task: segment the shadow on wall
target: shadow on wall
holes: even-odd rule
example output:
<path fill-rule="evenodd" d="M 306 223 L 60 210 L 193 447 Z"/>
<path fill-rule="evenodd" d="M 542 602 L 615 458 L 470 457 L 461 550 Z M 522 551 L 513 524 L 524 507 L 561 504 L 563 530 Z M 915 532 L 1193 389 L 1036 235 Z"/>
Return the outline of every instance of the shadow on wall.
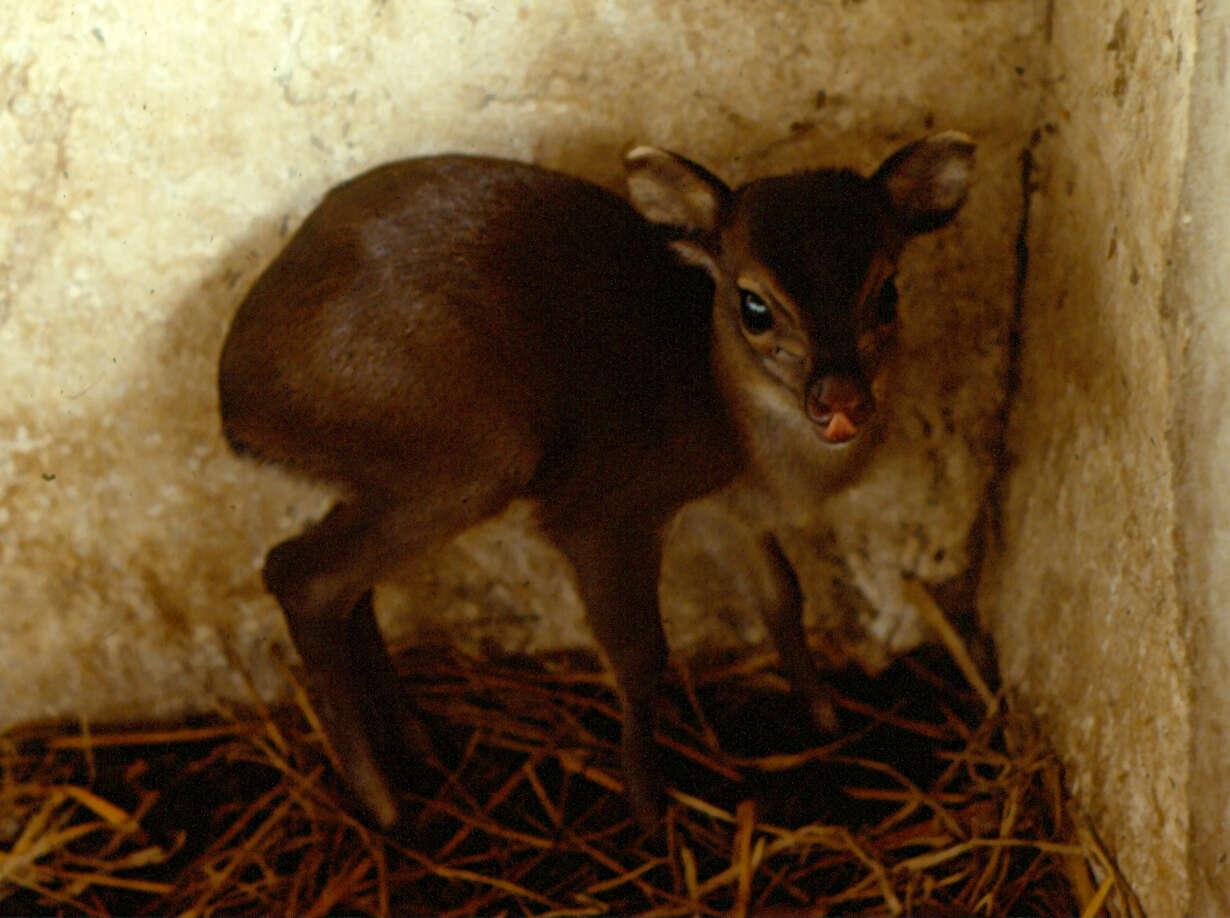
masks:
<path fill-rule="evenodd" d="M 19 716 L 86 710 L 94 716 L 167 716 L 201 707 L 210 696 L 245 697 L 243 670 L 264 697 L 279 695 L 284 684 L 271 645 L 287 643 L 281 616 L 263 589 L 259 572 L 266 550 L 320 516 L 330 503 L 327 489 L 231 455 L 221 436 L 217 412 L 216 365 L 225 330 L 249 286 L 329 188 L 293 188 L 294 210 L 265 215 L 210 264 L 190 293 L 173 306 L 129 358 L 143 367 L 114 398 L 82 399 L 82 416 L 47 437 L 85 458 L 77 468 L 60 468 L 61 483 L 76 477 L 79 486 L 49 500 L 78 501 L 59 518 L 72 517 L 82 537 L 50 526 L 40 536 L 51 595 L 29 595 L 39 608 L 54 607 L 61 618 L 54 651 L 72 656 L 71 675 L 46 667 L 32 675 L 46 708 Z M 1000 252 L 965 250 L 975 233 L 957 228 L 952 239 L 921 240 L 903 268 L 903 318 L 915 349 L 928 350 L 936 368 L 914 367 L 901 384 L 911 402 L 895 412 L 901 428 L 888 446 L 887 471 L 861 500 L 878 519 L 886 493 L 917 518 L 946 501 L 933 482 L 967 475 L 951 488 L 971 490 L 949 514 L 957 531 L 933 537 L 944 544 L 962 542 L 980 491 L 976 476 L 942 453 L 954 436 L 951 396 L 972 379 L 995 380 L 999 364 L 993 345 L 1008 304 L 995 302 Z M 429 565 L 412 571 L 385 604 L 392 632 L 427 638 L 444 631 L 473 649 L 488 642 L 513 652 L 590 643 L 566 568 L 555 551 L 534 538 L 524 506 L 466 536 Z M 847 163 L 867 170 L 905 138 L 925 133 L 925 121 L 899 132 L 876 126 L 901 123 L 889 111 L 860 118 L 860 128 L 834 139 L 806 124 L 752 147 L 738 164 L 709 160 L 733 181 L 754 162 L 758 172 Z M 684 566 L 711 589 L 683 600 L 682 620 L 707 618 L 706 627 L 730 640 L 763 638 L 753 608 L 756 575 L 744 576 L 702 550 Z M 589 132 L 564 128 L 537 134 L 534 159 L 622 191 L 621 153 L 636 142 L 672 143 L 641 130 Z M 855 594 L 836 585 L 842 567 L 822 549 L 814 549 L 811 580 L 821 596 L 810 617 L 832 619 L 826 603 Z M 737 117 L 717 118 L 707 150 L 737 149 L 749 139 Z M 999 226 L 995 197 L 978 189 L 967 210 L 970 226 Z M 936 553 L 926 525 L 916 522 L 903 566 Z M 933 485 L 903 503 L 895 496 L 920 462 Z M 973 371 L 950 358 L 972 347 L 983 351 Z M 960 571 L 960 552 L 950 550 L 932 571 Z M 909 289 L 936 314 L 909 316 Z M 963 414 L 994 413 L 979 404 L 956 405 L 958 427 Z M 705 601 L 717 591 L 723 600 L 718 615 L 706 615 Z M 898 521 L 883 519 L 884 538 L 897 538 Z M 973 402 L 994 400 L 984 390 Z"/>
<path fill-rule="evenodd" d="M 280 614 L 264 590 L 259 573 L 266 550 L 321 516 L 332 500 L 331 490 L 281 469 L 233 456 L 221 435 L 216 392 L 217 359 L 231 318 L 247 290 L 329 188 L 304 188 L 296 213 L 270 214 L 230 247 L 167 316 L 142 352 L 129 357 L 146 368 L 142 379 L 97 413 L 50 435 L 54 441 L 80 442 L 88 430 L 98 431 L 94 444 L 106 444 L 113 420 L 124 428 L 109 456 L 99 458 L 120 471 L 112 486 L 95 492 L 103 508 L 86 509 L 88 519 L 116 523 L 117 538 L 94 557 L 75 557 L 73 578 L 82 584 L 69 622 L 77 631 L 85 681 L 121 700 L 125 717 L 135 708 L 157 713 L 196 708 L 212 693 L 242 697 L 241 667 L 263 695 L 279 694 L 281 679 L 272 643 L 289 646 Z M 565 566 L 554 550 L 526 535 L 534 530 L 523 507 L 476 535 L 464 586 L 440 582 L 428 563 L 408 575 L 412 585 L 390 603 L 402 613 L 394 628 L 428 635 L 449 633 L 435 618 L 444 608 L 457 608 L 462 588 L 461 614 L 498 645 L 501 626 L 518 631 L 513 643 L 526 644 L 537 620 L 564 609 L 549 626 L 545 644 L 590 642 Z M 572 173 L 599 177 L 618 169 L 613 186 L 621 184 L 623 138 L 544 135 L 536 146 L 556 152 L 554 165 Z M 78 471 L 106 479 L 102 467 Z M 110 619 L 97 619 L 99 598 Z"/>

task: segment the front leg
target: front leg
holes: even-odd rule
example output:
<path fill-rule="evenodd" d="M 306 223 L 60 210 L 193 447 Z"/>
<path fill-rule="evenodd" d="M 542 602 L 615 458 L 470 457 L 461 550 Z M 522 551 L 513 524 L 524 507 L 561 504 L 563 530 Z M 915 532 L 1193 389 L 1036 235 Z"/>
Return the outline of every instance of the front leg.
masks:
<path fill-rule="evenodd" d="M 661 768 L 660 751 L 655 738 L 656 708 L 668 655 L 657 598 L 661 547 L 655 531 L 643 525 L 581 530 L 547 525 L 549 533 L 573 565 L 589 623 L 615 680 L 622 711 L 621 765 L 628 799 L 637 822 L 647 832 L 657 825 L 665 809 L 666 790 Z"/>
<path fill-rule="evenodd" d="M 796 573 L 777 541 L 771 534 L 765 533 L 760 542 L 768 574 L 766 595 L 762 599 L 762 617 L 779 654 L 780 664 L 794 690 L 807 704 L 812 723 L 824 733 L 835 733 L 839 724 L 831 689 L 822 679 L 818 668 L 808 647 L 802 618 L 803 598 Z"/>

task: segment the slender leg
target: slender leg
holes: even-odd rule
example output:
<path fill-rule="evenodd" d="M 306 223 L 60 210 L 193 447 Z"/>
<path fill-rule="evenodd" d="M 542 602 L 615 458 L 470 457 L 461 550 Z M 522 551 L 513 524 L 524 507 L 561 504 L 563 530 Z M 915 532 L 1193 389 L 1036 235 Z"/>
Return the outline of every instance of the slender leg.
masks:
<path fill-rule="evenodd" d="M 808 648 L 802 621 L 803 598 L 795 572 L 773 536 L 766 535 L 762 541 L 770 574 L 769 593 L 762 608 L 763 619 L 778 651 L 781 665 L 793 689 L 807 704 L 812 721 L 822 732 L 831 733 L 838 729 L 839 723 L 830 688 L 822 679 L 813 657 Z"/>
<path fill-rule="evenodd" d="M 661 770 L 660 751 L 655 740 L 656 708 L 668 655 L 657 599 L 660 549 L 655 532 L 632 529 L 553 532 L 556 542 L 574 564 L 581 596 L 586 606 L 587 618 L 616 681 L 623 712 L 621 762 L 627 796 L 638 823 L 647 831 L 656 826 L 665 808 L 665 786 Z"/>
<path fill-rule="evenodd" d="M 387 752 L 386 758 L 390 767 L 409 766 L 425 761 L 437 761 L 434 746 L 422 723 L 414 713 L 390 658 L 376 620 L 371 590 L 367 590 L 352 612 L 349 622 L 347 641 L 352 660 L 359 664 L 353 670 L 356 683 L 361 686 L 362 696 L 367 699 L 364 709 L 366 729 L 379 748 Z M 411 762 L 405 759 L 407 749 L 415 754 Z"/>
<path fill-rule="evenodd" d="M 398 807 L 390 775 L 433 755 L 423 730 L 409 711 L 374 615 L 370 588 L 384 574 L 443 535 L 462 529 L 483 515 L 473 510 L 405 504 L 388 507 L 342 502 L 320 522 L 297 537 L 275 546 L 267 556 L 264 572 L 266 586 L 282 606 L 292 639 L 303 661 L 309 688 L 327 737 L 336 752 L 349 785 L 380 826 L 391 826 L 399 819 Z"/>
<path fill-rule="evenodd" d="M 624 714 L 621 742 L 621 763 L 628 797 L 634 814 L 641 827 L 648 830 L 656 825 L 664 812 L 666 795 L 659 750 L 655 737 L 656 707 L 668 654 L 656 603 L 645 604 L 642 596 L 628 599 L 639 605 L 618 610 L 605 607 L 590 613 L 589 619 L 616 678 Z"/>

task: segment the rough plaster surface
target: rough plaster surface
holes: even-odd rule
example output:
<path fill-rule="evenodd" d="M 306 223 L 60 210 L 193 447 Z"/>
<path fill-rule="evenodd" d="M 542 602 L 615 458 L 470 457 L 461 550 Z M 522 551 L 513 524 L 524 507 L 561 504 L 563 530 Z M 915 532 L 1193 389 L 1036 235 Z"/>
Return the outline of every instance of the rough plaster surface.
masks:
<path fill-rule="evenodd" d="M 225 326 L 244 290 L 327 188 L 387 159 L 449 149 L 533 159 L 614 185 L 623 148 L 647 141 L 685 150 L 733 180 L 790 168 L 844 163 L 868 170 L 900 143 L 931 128 L 962 127 L 980 142 L 978 184 L 957 226 L 916 246 L 903 268 L 904 362 L 893 434 L 864 483 L 836 509 L 834 534 L 793 534 L 814 620 L 832 621 L 828 595 L 845 595 L 881 653 L 917 640 L 919 627 L 898 592 L 903 569 L 936 581 L 959 575 L 990 467 L 987 446 L 1000 404 L 1018 208 L 1015 159 L 1029 132 L 1039 84 L 1035 61 L 1043 15 L 1032 0 L 917 2 L 906 16 L 891 2 L 569 2 L 496 5 L 458 0 L 395 2 L 178 3 L 34 1 L 0 6 L 0 142 L 7 176 L 0 189 L 0 722 L 45 716 L 164 716 L 207 705 L 213 696 L 245 698 L 241 666 L 266 696 L 284 688 L 273 650 L 287 638 L 257 573 L 266 549 L 317 516 L 328 503 L 323 491 L 229 456 L 218 431 L 213 373 Z M 526 507 L 517 507 L 380 595 L 395 633 L 528 650 L 590 642 L 559 556 L 534 537 Z M 684 538 L 671 563 L 670 625 L 677 647 L 758 637 L 738 565 Z"/>
<path fill-rule="evenodd" d="M 1230 237 L 1230 91 L 1227 84 L 1227 57 L 1230 50 L 1230 1 L 1204 2 L 1198 20 L 1198 46 L 1194 69 L 1188 151 L 1173 256 L 1162 303 L 1170 326 L 1171 378 L 1175 393 L 1176 418 L 1170 439 L 1176 466 L 1176 532 L 1180 563 L 1179 588 L 1184 599 L 1192 685 L 1190 785 L 1191 789 L 1189 865 L 1192 914 L 1230 914 L 1230 722 L 1230 539 L 1230 425 L 1226 419 L 1226 393 L 1230 392 L 1230 311 L 1224 307 L 1230 284 L 1230 255 L 1225 244 Z"/>
<path fill-rule="evenodd" d="M 1184 914 L 1190 905 L 1189 846 L 1192 819 L 1225 838 L 1226 739 L 1199 756 L 1221 785 L 1200 787 L 1190 769 L 1193 739 L 1192 662 L 1207 652 L 1189 643 L 1185 619 L 1194 584 L 1184 582 L 1183 537 L 1195 535 L 1197 550 L 1225 546 L 1226 499 L 1206 502 L 1203 523 L 1190 527 L 1188 513 L 1212 495 L 1180 484 L 1197 466 L 1210 486 L 1225 475 L 1224 424 L 1216 423 L 1222 451 L 1205 439 L 1204 425 L 1224 410 L 1224 337 L 1206 338 L 1186 355 L 1176 335 L 1176 299 L 1162 293 L 1189 280 L 1175 273 L 1172 244 L 1182 198 L 1199 196 L 1202 182 L 1183 187 L 1197 27 L 1195 6 L 1150 2 L 1107 7 L 1056 3 L 1049 26 L 1050 91 L 1043 106 L 1048 125 L 1035 150 L 1038 188 L 1030 211 L 1029 266 L 1022 319 L 1019 383 L 1006 439 L 1012 463 L 1005 484 L 998 545 L 982 581 L 982 607 L 996 637 L 1004 678 L 1041 719 L 1070 766 L 1068 777 L 1151 914 Z M 1226 323 L 1206 280 L 1193 288 L 1203 322 Z M 1224 591 L 1220 606 L 1203 619 L 1206 629 L 1224 631 Z M 1210 229 L 1225 228 L 1225 215 L 1201 211 Z M 1203 256 L 1189 246 L 1189 258 L 1223 263 L 1225 252 Z M 1188 471 L 1176 466 L 1176 447 L 1186 452 Z M 1224 723 L 1224 706 L 1206 719 Z M 1224 658 L 1208 665 L 1220 669 L 1224 694 Z M 1225 188 L 1225 158 L 1216 181 Z M 1198 377 L 1188 392 L 1187 373 Z"/>

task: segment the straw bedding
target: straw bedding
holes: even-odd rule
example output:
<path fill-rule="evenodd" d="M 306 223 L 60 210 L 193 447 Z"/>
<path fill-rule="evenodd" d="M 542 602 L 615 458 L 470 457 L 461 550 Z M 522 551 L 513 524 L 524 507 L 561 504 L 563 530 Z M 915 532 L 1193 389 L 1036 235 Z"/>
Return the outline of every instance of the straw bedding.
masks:
<path fill-rule="evenodd" d="M 466 915 L 1139 914 L 1139 903 L 1065 795 L 1060 765 L 1033 728 L 992 693 L 947 632 L 950 652 L 931 647 L 907 656 L 875 679 L 846 668 L 834 676 L 844 728 L 839 738 L 817 736 L 764 651 L 674 666 L 660 729 L 673 800 L 663 826 L 647 836 L 632 823 L 622 797 L 617 764 L 618 712 L 609 680 L 591 657 L 572 655 L 490 662 L 442 651 L 401 653 L 398 664 L 440 751 L 438 768 L 416 776 L 405 825 L 385 835 L 364 824 L 341 786 L 305 695 L 284 709 L 220 709 L 213 717 L 170 726 L 98 729 L 34 724 L 0 735 L 0 912 L 8 914 L 409 914 Z"/>

